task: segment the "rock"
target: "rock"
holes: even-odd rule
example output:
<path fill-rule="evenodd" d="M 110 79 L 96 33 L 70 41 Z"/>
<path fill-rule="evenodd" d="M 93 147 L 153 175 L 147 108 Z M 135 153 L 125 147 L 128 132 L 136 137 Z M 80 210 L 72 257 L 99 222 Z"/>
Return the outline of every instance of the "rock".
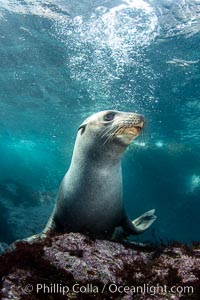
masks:
<path fill-rule="evenodd" d="M 32 300 L 49 299 L 132 299 L 175 299 L 200 299 L 200 246 L 199 242 L 190 247 L 180 244 L 175 244 L 168 246 L 145 246 L 135 245 L 129 246 L 105 240 L 96 239 L 92 239 L 82 234 L 76 233 L 68 233 L 70 234 L 58 235 L 30 244 L 26 242 L 18 242 L 14 251 L 7 252 L 0 257 L 0 275 L 1 279 L 0 290 L 0 299 L 4 300 L 9 299 L 28 299 Z"/>

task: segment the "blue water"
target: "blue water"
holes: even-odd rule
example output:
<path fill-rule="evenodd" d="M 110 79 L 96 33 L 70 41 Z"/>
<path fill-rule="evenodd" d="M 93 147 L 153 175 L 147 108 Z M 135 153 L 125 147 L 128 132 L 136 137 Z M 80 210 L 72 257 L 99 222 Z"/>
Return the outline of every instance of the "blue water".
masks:
<path fill-rule="evenodd" d="M 140 236 L 139 240 L 167 241 L 176 240 L 187 242 L 199 240 L 200 216 L 200 54 L 200 28 L 199 1 L 191 0 L 148 0 L 106 0 L 63 1 L 49 0 L 24 1 L 4 0 L 0 3 L 0 176 L 0 242 L 7 243 L 37 233 L 44 227 L 53 207 L 59 184 L 69 165 L 78 125 L 88 116 L 95 112 L 106 109 L 113 109 L 143 113 L 148 121 L 144 134 L 132 144 L 123 158 L 124 199 L 128 213 L 132 219 L 149 209 L 156 208 L 158 219 L 147 233 Z"/>

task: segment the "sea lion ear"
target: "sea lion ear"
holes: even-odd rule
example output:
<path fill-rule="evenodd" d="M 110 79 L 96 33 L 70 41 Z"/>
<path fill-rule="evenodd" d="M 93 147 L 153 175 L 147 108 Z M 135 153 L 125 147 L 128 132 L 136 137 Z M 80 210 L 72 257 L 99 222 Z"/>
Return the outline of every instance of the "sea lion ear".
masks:
<path fill-rule="evenodd" d="M 78 129 L 78 131 L 81 130 L 80 134 L 82 135 L 84 132 L 86 128 L 87 124 L 85 123 L 83 124 L 81 124 Z"/>

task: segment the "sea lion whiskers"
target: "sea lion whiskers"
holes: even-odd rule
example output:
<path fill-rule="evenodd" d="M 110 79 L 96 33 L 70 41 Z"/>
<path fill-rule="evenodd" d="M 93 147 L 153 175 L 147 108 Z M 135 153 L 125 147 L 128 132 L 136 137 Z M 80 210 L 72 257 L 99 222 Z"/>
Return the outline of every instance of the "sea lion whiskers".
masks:
<path fill-rule="evenodd" d="M 148 124 L 145 128 L 145 131 L 142 131 L 142 135 L 144 139 L 144 141 L 147 145 L 148 141 L 149 143 L 150 137 Z"/>
<path fill-rule="evenodd" d="M 110 139 L 111 141 L 111 137 L 112 138 L 114 133 L 117 129 L 115 125 L 114 127 L 113 127 L 109 130 L 106 132 L 106 134 L 109 133 L 109 135 L 105 141 L 104 141 L 103 145 L 105 145 Z"/>
<path fill-rule="evenodd" d="M 103 133 L 100 137 L 102 138 L 107 134 L 110 132 L 112 132 L 116 127 L 117 129 L 118 125 L 114 125 L 113 127 L 109 128 L 105 128 L 102 133 Z"/>
<path fill-rule="evenodd" d="M 101 138 L 102 139 L 106 136 L 104 135 L 111 134 L 109 136 L 113 134 L 113 130 L 114 131 L 119 128 L 120 124 L 123 124 L 122 120 L 121 122 L 117 122 L 119 123 L 112 126 L 112 127 L 107 129 L 106 127 L 103 131 L 103 135 L 102 133 Z M 105 142 L 104 145 L 106 142 L 105 140 Z"/>
<path fill-rule="evenodd" d="M 107 128 L 103 129 L 101 137 L 102 139 L 107 133 L 112 132 L 112 130 L 119 127 L 119 125 L 123 124 L 123 121 L 118 121 L 118 123 L 114 125 L 110 128 L 105 127 Z"/>
<path fill-rule="evenodd" d="M 123 125 L 119 126 L 119 124 L 118 124 L 116 129 L 114 128 L 113 127 L 113 132 L 112 130 L 110 134 L 103 144 L 105 145 L 107 142 L 112 140 L 116 134 L 117 133 L 125 126 Z"/>

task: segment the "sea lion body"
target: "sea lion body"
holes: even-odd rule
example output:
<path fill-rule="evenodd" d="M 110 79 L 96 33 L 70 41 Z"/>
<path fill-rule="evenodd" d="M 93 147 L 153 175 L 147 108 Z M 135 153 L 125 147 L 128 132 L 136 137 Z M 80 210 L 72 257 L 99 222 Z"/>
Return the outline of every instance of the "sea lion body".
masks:
<path fill-rule="evenodd" d="M 126 234 L 137 234 L 142 232 L 148 228 L 156 218 L 153 210 L 146 213 L 132 222 L 127 216 L 124 209 L 121 161 L 122 156 L 125 150 L 135 137 L 139 135 L 144 125 L 144 117 L 135 113 L 130 113 L 115 111 L 103 111 L 93 115 L 84 121 L 79 128 L 74 148 L 71 164 L 60 186 L 55 207 L 47 225 L 43 232 L 45 234 L 52 229 L 58 232 L 77 232 L 88 233 L 97 236 L 111 237 L 114 235 L 116 228 L 121 227 Z"/>
<path fill-rule="evenodd" d="M 102 234 L 112 232 L 115 226 L 120 223 L 123 214 L 122 187 L 122 177 L 120 160 L 114 161 L 111 157 L 103 162 L 95 158 L 98 154 L 94 152 L 87 157 L 87 163 L 85 163 L 85 157 L 79 160 L 74 152 L 73 160 L 71 165 L 61 184 L 57 198 L 56 208 L 54 214 L 54 220 L 57 230 L 62 231 L 69 231 L 86 232 L 94 234 Z M 76 151 L 80 152 L 80 144 L 78 140 Z"/>

